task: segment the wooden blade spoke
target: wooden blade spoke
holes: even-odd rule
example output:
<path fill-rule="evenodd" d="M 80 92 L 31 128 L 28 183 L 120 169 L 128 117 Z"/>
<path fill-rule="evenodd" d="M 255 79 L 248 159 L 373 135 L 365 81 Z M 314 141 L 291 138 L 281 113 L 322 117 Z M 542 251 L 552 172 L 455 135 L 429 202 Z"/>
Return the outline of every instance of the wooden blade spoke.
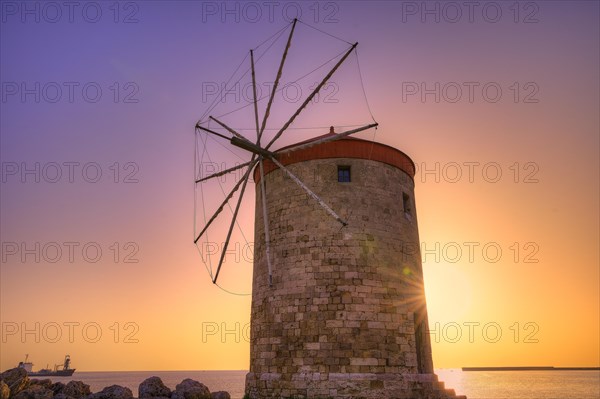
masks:
<path fill-rule="evenodd" d="M 306 191 L 308 195 L 314 199 L 323 209 L 344 226 L 348 223 L 339 216 L 323 201 L 313 192 L 297 177 L 288 169 L 275 159 L 275 157 L 269 158 L 280 168 L 297 184 Z"/>
<path fill-rule="evenodd" d="M 278 132 L 264 149 L 268 150 L 274 143 L 283 133 L 289 126 L 312 99 L 319 91 L 322 87 L 356 47 L 359 43 L 355 43 L 344 55 L 336 64 L 313 91 L 305 100 L 303 103 L 291 117 Z"/>
<path fill-rule="evenodd" d="M 270 233 L 268 215 L 266 199 L 266 191 L 264 177 L 264 171 L 262 159 L 259 161 L 260 179 L 261 190 L 262 204 L 262 210 L 263 216 L 265 237 L 266 255 L 267 264 L 268 270 L 269 282 L 269 286 L 272 286 L 272 270 L 270 244 Z"/>
<path fill-rule="evenodd" d="M 215 285 L 218 278 L 221 269 L 231 236 L 234 227 L 236 222 L 238 213 L 249 178 L 249 175 L 252 169 L 249 167 L 241 181 L 243 181 L 241 192 L 233 214 L 232 221 L 229 228 L 228 232 L 220 258 L 213 282 Z M 253 164 L 257 164 L 255 160 L 256 156 L 254 154 L 251 161 Z"/>
<path fill-rule="evenodd" d="M 255 120 L 257 139 L 257 145 L 260 145 L 259 120 L 258 112 L 257 95 L 256 87 L 255 68 L 254 61 L 253 50 L 250 50 L 251 72 L 252 79 L 253 95 L 254 110 L 255 116 Z"/>
<path fill-rule="evenodd" d="M 228 140 L 230 140 L 230 138 L 212 130 L 208 128 L 198 125 L 195 126 L 197 127 L 195 128 L 200 129 L 212 134 L 225 139 Z"/>
<path fill-rule="evenodd" d="M 289 37 L 284 51 L 272 90 L 265 112 L 265 113 L 260 130 L 258 134 L 257 142 L 259 143 L 265 128 L 267 119 L 268 119 L 273 101 L 278 85 L 279 81 L 281 77 L 283 68 L 288 51 L 291 45 L 291 41 L 297 21 L 296 17 L 293 22 Z"/>
<path fill-rule="evenodd" d="M 222 176 L 226 174 L 242 168 L 251 164 L 253 162 L 251 161 L 244 163 L 241 164 L 214 174 L 210 175 L 200 179 L 196 180 L 195 183 L 200 183 L 216 177 Z"/>
<path fill-rule="evenodd" d="M 208 117 L 213 120 L 231 133 L 236 137 L 243 140 L 250 141 L 232 128 L 226 125 L 226 124 L 211 116 Z"/>
<path fill-rule="evenodd" d="M 378 126 L 378 123 L 374 123 L 362 127 L 347 131 L 339 133 L 334 136 L 330 136 L 303 144 L 301 144 L 278 151 L 274 153 L 278 155 L 283 154 L 290 152 L 299 150 L 309 148 L 315 145 L 336 141 L 355 133 L 369 129 Z"/>
<path fill-rule="evenodd" d="M 256 163 L 253 156 L 253 159 L 249 163 L 249 167 L 245 174 L 243 178 L 239 180 L 225 199 L 221 204 L 217 210 L 209 220 L 205 226 L 196 238 L 195 237 L 194 243 L 197 243 L 198 241 L 208 228 L 222 211 L 224 207 L 233 196 L 243 182 L 245 188 L 250 172 Z"/>

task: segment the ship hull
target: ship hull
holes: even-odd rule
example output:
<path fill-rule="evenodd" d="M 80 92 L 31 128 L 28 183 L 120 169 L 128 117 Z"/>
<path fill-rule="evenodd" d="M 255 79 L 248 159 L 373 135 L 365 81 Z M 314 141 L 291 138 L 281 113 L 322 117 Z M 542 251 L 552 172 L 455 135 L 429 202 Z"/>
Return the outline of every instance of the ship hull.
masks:
<path fill-rule="evenodd" d="M 27 372 L 28 376 L 44 376 L 48 377 L 53 376 L 72 376 L 72 375 L 75 371 L 75 369 L 69 369 L 65 370 L 49 371 L 45 371 Z"/>

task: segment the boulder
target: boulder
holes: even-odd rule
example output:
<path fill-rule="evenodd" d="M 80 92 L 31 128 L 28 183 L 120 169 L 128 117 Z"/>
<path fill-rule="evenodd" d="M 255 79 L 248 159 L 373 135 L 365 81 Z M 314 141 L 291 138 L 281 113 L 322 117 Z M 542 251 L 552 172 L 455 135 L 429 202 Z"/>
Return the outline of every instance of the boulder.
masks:
<path fill-rule="evenodd" d="M 72 398 L 79 399 L 91 394 L 90 386 L 86 384 L 81 381 L 69 381 L 62 389 L 59 393 L 61 393 Z"/>
<path fill-rule="evenodd" d="M 91 394 L 91 395 L 87 396 L 87 399 L 132 399 L 133 397 L 132 391 L 128 388 L 117 385 L 113 385 L 104 388 L 101 392 Z"/>
<path fill-rule="evenodd" d="M 54 395 L 52 390 L 42 385 L 37 384 L 31 385 L 23 390 L 14 395 L 11 396 L 11 399 L 52 399 Z"/>
<path fill-rule="evenodd" d="M 164 397 L 169 398 L 171 395 L 171 391 L 163 382 L 159 377 L 153 376 L 143 381 L 139 386 L 138 390 L 138 394 L 139 398 L 153 398 Z"/>
<path fill-rule="evenodd" d="M 57 383 L 52 384 L 51 388 L 55 395 L 60 394 L 66 385 L 64 383 L 60 382 L 55 382 Z"/>
<path fill-rule="evenodd" d="M 30 386 L 33 385 L 39 385 L 44 387 L 48 389 L 52 389 L 52 385 L 53 385 L 52 381 L 49 379 L 40 379 L 42 380 L 36 379 L 30 379 Z"/>
<path fill-rule="evenodd" d="M 7 384 L 2 380 L 1 382 L 0 380 L 0 399 L 9 399 L 10 394 L 10 390 Z"/>
<path fill-rule="evenodd" d="M 0 380 L 5 382 L 8 387 L 10 391 L 11 396 L 15 396 L 17 394 L 21 391 L 28 387 L 29 383 L 29 378 L 25 369 L 16 367 L 18 368 L 9 369 L 0 374 Z"/>
<path fill-rule="evenodd" d="M 211 399 L 211 395 L 209 389 L 203 384 L 197 381 L 190 379 L 184 379 L 181 383 L 177 385 L 175 390 L 172 394 L 171 399 Z"/>
<path fill-rule="evenodd" d="M 225 391 L 219 391 L 211 393 L 211 399 L 231 399 L 231 397 L 229 393 Z"/>

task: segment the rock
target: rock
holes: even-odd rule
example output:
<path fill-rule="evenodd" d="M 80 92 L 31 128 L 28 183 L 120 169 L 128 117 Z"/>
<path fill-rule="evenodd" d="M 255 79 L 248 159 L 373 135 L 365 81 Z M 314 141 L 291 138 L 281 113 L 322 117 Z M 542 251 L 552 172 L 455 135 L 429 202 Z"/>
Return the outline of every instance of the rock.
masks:
<path fill-rule="evenodd" d="M 231 399 L 231 397 L 229 393 L 225 391 L 219 391 L 211 393 L 211 399 Z"/>
<path fill-rule="evenodd" d="M 31 379 L 30 382 L 30 386 L 33 385 L 39 385 L 44 387 L 48 389 L 52 389 L 52 385 L 53 385 L 52 381 L 49 379 L 41 379 L 43 380 L 35 379 Z"/>
<path fill-rule="evenodd" d="M 0 399 L 8 399 L 10 395 L 10 390 L 7 384 L 2 380 L 1 382 L 0 380 Z"/>
<path fill-rule="evenodd" d="M 159 377 L 154 376 L 145 380 L 139 385 L 138 394 L 139 398 L 148 398 L 167 397 L 167 398 L 171 396 L 171 391 L 168 387 L 167 388 Z"/>
<path fill-rule="evenodd" d="M 11 397 L 16 395 L 21 391 L 28 387 L 29 383 L 29 378 L 25 369 L 21 368 L 13 368 L 6 371 L 0 374 L 0 380 L 5 382 L 9 389 Z"/>
<path fill-rule="evenodd" d="M 181 383 L 176 386 L 176 388 L 171 397 L 171 399 L 211 399 L 211 395 L 209 389 L 203 384 L 197 381 L 190 379 L 184 379 Z"/>
<path fill-rule="evenodd" d="M 91 394 L 92 395 L 87 396 L 87 399 L 132 399 L 133 397 L 132 391 L 128 388 L 117 385 L 113 385 L 105 388 L 100 392 Z"/>
<path fill-rule="evenodd" d="M 51 388 L 55 395 L 56 395 L 62 392 L 62 391 L 66 385 L 64 383 L 60 382 L 55 382 L 57 383 L 52 384 Z"/>
<path fill-rule="evenodd" d="M 91 394 L 90 386 L 86 384 L 81 381 L 69 381 L 62 389 L 59 393 L 61 393 L 72 398 L 79 399 Z"/>
<path fill-rule="evenodd" d="M 11 396 L 11 399 L 52 399 L 54 395 L 53 391 L 43 385 L 35 384 L 36 385 L 31 385 L 25 389 L 16 394 Z"/>

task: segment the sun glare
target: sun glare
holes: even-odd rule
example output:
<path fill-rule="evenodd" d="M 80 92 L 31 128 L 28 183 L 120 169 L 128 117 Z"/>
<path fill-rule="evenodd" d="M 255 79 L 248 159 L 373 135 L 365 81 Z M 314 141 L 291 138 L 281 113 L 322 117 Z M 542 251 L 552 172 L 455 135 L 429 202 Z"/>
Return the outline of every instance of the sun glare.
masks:
<path fill-rule="evenodd" d="M 471 308 L 472 304 L 472 291 L 470 278 L 467 274 L 454 265 L 444 263 L 440 263 L 430 267 L 424 266 L 425 280 L 425 288 L 429 314 L 430 323 L 437 322 L 460 321 L 467 315 Z"/>

